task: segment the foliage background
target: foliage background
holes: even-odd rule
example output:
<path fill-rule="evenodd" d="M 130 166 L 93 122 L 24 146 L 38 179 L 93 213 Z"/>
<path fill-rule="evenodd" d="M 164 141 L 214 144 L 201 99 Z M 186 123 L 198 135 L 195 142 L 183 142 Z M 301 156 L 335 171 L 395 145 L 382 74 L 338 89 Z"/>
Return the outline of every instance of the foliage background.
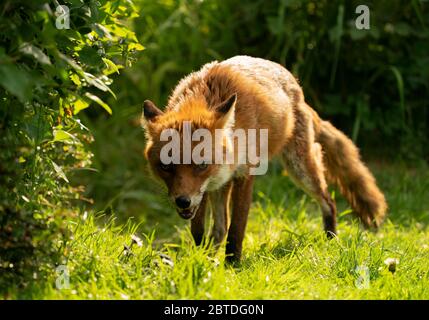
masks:
<path fill-rule="evenodd" d="M 119 0 L 19 1 L 5 0 L 0 5 L 0 290 L 5 290 L 11 282 L 25 288 L 29 278 L 40 277 L 67 255 L 67 245 L 73 236 L 64 224 L 91 209 L 122 218 L 136 217 L 146 232 L 156 231 L 161 237 L 171 236 L 178 221 L 160 192 L 161 187 L 150 181 L 142 153 L 145 139 L 139 121 L 143 101 L 148 98 L 163 107 L 169 93 L 180 78 L 211 60 L 222 60 L 240 53 L 275 60 L 290 69 L 300 81 L 310 105 L 354 139 L 365 155 L 381 163 L 399 161 L 412 167 L 429 161 L 429 93 L 429 2 L 420 0 L 381 0 L 377 1 L 311 0 L 246 1 L 232 0 Z M 371 14 L 371 30 L 357 30 L 354 25 L 355 9 L 360 4 L 368 4 Z M 66 3 L 71 9 L 71 30 L 55 29 L 55 7 Z"/>
<path fill-rule="evenodd" d="M 78 113 L 92 105 L 99 105 L 111 114 L 111 109 L 98 95 L 105 92 L 115 96 L 109 86 L 112 80 L 108 77 L 124 66 L 130 66 L 132 52 L 143 49 L 134 35 L 121 21 L 125 19 L 129 20 L 136 16 L 135 9 L 129 1 L 87 1 L 73 0 L 66 2 L 70 12 L 70 29 L 58 29 L 55 25 L 56 18 L 55 9 L 60 5 L 56 0 L 52 3 L 36 0 L 32 1 L 4 1 L 0 5 L 0 183 L 0 289 L 5 290 L 9 281 L 15 281 L 15 276 L 30 275 L 33 279 L 39 277 L 37 272 L 53 268 L 52 263 L 59 263 L 69 236 L 64 222 L 77 216 L 76 206 L 79 200 L 86 200 L 82 193 L 85 187 L 79 183 L 69 184 L 69 177 L 89 166 L 92 154 L 88 147 L 93 138 L 88 128 L 80 122 Z M 27 281 L 20 281 L 20 286 L 26 287 Z"/>

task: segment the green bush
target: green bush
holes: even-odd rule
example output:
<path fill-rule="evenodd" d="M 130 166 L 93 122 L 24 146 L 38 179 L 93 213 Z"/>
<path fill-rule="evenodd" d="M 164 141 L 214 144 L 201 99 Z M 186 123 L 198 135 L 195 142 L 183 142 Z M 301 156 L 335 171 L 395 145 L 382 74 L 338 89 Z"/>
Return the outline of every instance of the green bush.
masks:
<path fill-rule="evenodd" d="M 134 52 L 143 49 L 125 22 L 130 21 L 137 16 L 135 8 L 130 1 L 122 0 L 111 1 L 75 0 L 47 3 L 43 0 L 23 1 L 1 1 L 0 8 L 0 230 L 0 288 L 6 288 L 3 282 L 20 281 L 21 286 L 29 284 L 16 276 L 29 274 L 33 277 L 39 277 L 38 272 L 54 266 L 68 238 L 65 220 L 79 213 L 78 204 L 86 199 L 81 195 L 85 187 L 69 182 L 75 172 L 88 168 L 92 156 L 87 144 L 93 140 L 92 135 L 79 119 L 80 111 L 96 104 L 111 114 L 111 107 L 100 98 L 105 93 L 116 96 L 109 87 L 112 81 L 111 76 L 122 68 L 131 64 Z M 56 28 L 57 17 L 56 11 L 60 4 L 69 7 L 70 29 Z"/>

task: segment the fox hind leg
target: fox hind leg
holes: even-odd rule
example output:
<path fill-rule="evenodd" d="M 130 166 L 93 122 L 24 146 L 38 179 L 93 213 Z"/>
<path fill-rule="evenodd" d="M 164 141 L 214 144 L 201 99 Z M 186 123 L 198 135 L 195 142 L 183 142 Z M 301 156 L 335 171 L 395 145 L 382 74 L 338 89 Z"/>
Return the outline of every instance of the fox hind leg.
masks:
<path fill-rule="evenodd" d="M 336 206 L 329 193 L 324 173 L 321 145 L 314 141 L 314 134 L 311 121 L 306 123 L 299 123 L 303 127 L 297 132 L 301 133 L 288 143 L 285 148 L 283 154 L 283 158 L 286 169 L 292 181 L 318 202 L 321 208 L 323 216 L 324 228 L 328 238 L 332 238 L 336 233 Z"/>

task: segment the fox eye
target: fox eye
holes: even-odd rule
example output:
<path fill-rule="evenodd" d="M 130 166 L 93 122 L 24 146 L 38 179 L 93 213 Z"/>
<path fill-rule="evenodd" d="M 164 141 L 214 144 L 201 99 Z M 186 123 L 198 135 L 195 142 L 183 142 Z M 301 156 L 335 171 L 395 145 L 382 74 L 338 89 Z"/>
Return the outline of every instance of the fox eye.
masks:
<path fill-rule="evenodd" d="M 205 170 L 206 168 L 207 170 L 208 164 L 204 162 L 202 163 L 197 165 L 197 169 L 201 171 Z"/>
<path fill-rule="evenodd" d="M 161 162 L 159 165 L 159 166 L 161 169 L 162 170 L 167 172 L 171 172 L 173 169 L 173 168 L 172 164 L 165 164 Z"/>

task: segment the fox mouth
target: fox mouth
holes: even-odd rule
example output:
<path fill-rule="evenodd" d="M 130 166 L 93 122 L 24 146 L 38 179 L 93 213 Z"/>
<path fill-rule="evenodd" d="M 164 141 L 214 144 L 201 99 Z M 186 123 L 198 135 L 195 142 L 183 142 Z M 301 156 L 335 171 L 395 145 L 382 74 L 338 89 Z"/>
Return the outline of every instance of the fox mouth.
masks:
<path fill-rule="evenodd" d="M 177 209 L 178 212 L 181 217 L 186 220 L 193 219 L 197 211 L 199 206 L 195 206 L 195 207 L 184 209 Z"/>

